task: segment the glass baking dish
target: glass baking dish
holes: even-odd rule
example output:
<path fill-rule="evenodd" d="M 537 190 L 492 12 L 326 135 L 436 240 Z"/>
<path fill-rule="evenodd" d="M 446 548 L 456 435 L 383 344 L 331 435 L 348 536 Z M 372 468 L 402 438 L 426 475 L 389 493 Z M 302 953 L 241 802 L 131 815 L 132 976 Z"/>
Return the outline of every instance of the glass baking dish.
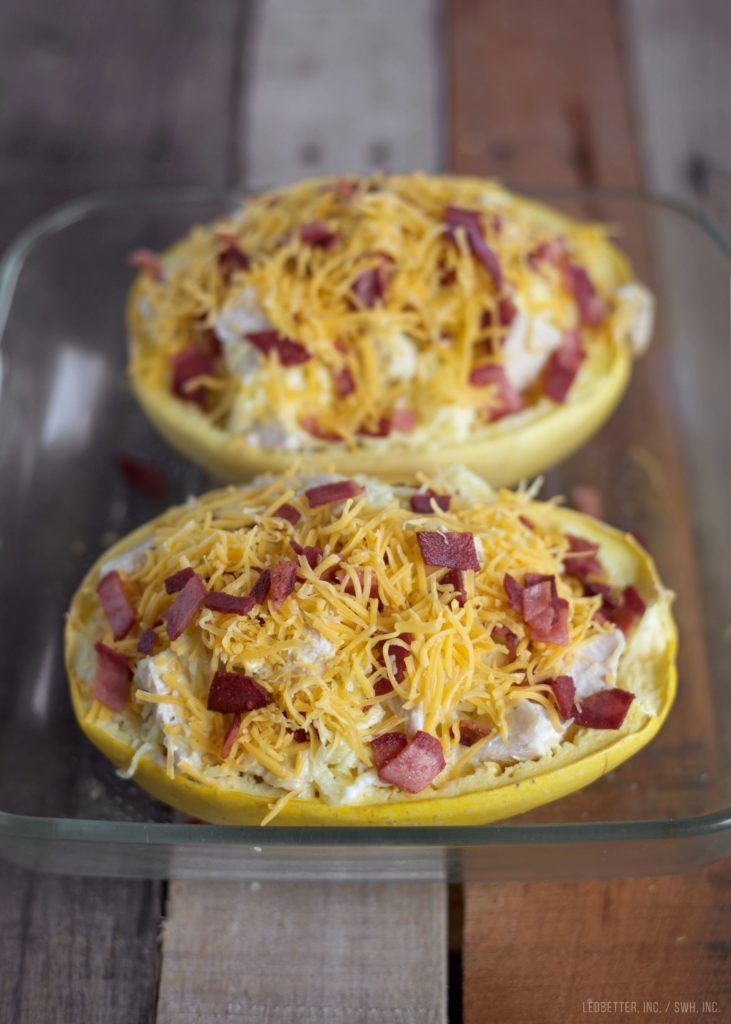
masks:
<path fill-rule="evenodd" d="M 9 250 L 2 265 L 0 283 L 0 560 L 0 855 L 27 866 L 50 871 L 124 876 L 227 877 L 242 879 L 535 879 L 674 872 L 711 861 L 731 851 L 731 579 L 728 544 L 731 510 L 729 366 L 729 243 L 704 218 L 676 204 L 639 194 L 555 191 L 541 195 L 572 213 L 614 223 L 638 270 L 658 293 L 659 323 L 651 351 L 638 366 L 627 397 L 606 427 L 579 453 L 547 476 L 544 494 L 569 494 L 575 484 L 596 484 L 602 492 L 606 519 L 641 536 L 658 560 L 665 581 L 675 592 L 681 637 L 679 697 L 665 727 L 647 749 L 585 790 L 509 822 L 481 827 L 346 828 L 225 827 L 189 824 L 127 781 L 85 740 L 72 717 L 62 659 L 62 625 L 67 603 L 85 569 L 111 541 L 187 495 L 205 490 L 215 482 L 167 448 L 140 413 L 125 382 L 124 300 L 132 275 L 125 257 L 135 247 L 163 248 L 195 222 L 209 220 L 237 198 L 221 192 L 175 189 L 93 196 L 67 205 L 30 227 Z M 148 459 L 165 474 L 165 493 L 155 496 L 130 486 L 119 469 L 119 455 Z"/>

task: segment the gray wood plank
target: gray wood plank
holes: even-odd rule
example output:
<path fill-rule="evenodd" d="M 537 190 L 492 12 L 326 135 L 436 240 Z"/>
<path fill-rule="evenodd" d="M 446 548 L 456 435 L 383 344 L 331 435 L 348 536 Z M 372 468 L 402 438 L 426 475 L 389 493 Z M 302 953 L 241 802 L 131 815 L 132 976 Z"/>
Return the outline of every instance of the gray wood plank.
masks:
<path fill-rule="evenodd" d="M 173 882 L 170 889 L 168 918 L 165 927 L 157 1024 L 227 1024 L 443 1024 L 446 1020 L 446 889 L 441 883 L 381 884 L 265 884 Z"/>
<path fill-rule="evenodd" d="M 251 87 L 242 110 L 243 129 L 239 136 L 249 185 L 263 188 L 303 177 L 350 171 L 437 169 L 442 159 L 440 104 L 439 0 L 368 0 L 312 0 L 299 4 L 286 0 L 267 0 L 257 17 L 256 44 L 250 48 Z"/>

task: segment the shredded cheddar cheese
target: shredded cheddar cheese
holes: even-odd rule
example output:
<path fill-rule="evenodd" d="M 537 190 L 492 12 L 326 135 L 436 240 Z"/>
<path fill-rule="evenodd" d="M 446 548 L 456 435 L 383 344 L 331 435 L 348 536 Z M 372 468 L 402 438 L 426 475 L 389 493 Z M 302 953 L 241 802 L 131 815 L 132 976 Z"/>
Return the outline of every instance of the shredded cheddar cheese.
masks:
<path fill-rule="evenodd" d="M 562 675 L 584 642 L 611 628 L 597 619 L 601 597 L 584 595 L 581 585 L 563 571 L 568 542 L 551 515 L 552 505 L 534 500 L 530 494 L 505 491 L 485 500 L 486 485 L 465 471 L 460 475 L 391 488 L 367 478 L 358 478 L 363 492 L 344 501 L 311 508 L 305 491 L 324 480 L 304 480 L 295 474 L 213 493 L 163 515 L 149 535 L 137 568 L 121 572 L 125 590 L 137 614 L 136 626 L 124 639 L 115 641 L 98 602 L 93 578 L 80 590 L 74 627 L 93 644 L 100 640 L 125 657 L 134 673 L 132 700 L 120 715 L 92 699 L 88 713 L 94 721 L 120 717 L 145 745 L 154 742 L 156 728 L 170 776 L 178 772 L 230 782 L 246 777 L 281 798 L 273 810 L 298 795 L 347 800 L 347 787 L 373 767 L 372 740 L 385 732 L 404 732 L 417 712 L 422 730 L 438 739 L 449 765 L 445 780 L 472 771 L 471 749 L 460 747 L 460 721 L 476 722 L 487 729 L 485 737 L 506 735 L 506 712 L 525 699 L 543 707 L 557 730 L 562 724 L 547 680 Z M 185 568 L 193 569 L 210 591 L 249 596 L 262 571 L 291 558 L 297 560 L 297 582 L 279 608 L 271 596 L 245 616 L 201 608 L 182 635 L 170 642 L 162 622 L 176 595 L 166 592 L 165 580 Z M 568 601 L 568 644 L 538 642 L 507 599 L 504 581 L 507 573 L 521 581 L 527 572 L 555 577 L 559 597 Z M 207 709 L 211 681 L 218 670 L 244 672 L 268 693 L 272 702 L 243 714 L 238 732 L 225 758 L 220 753 L 233 716 Z M 421 532 L 472 534 L 480 569 L 464 571 L 465 601 L 457 601 L 454 585 L 444 582 L 445 569 L 425 564 L 416 535 Z M 429 489 L 451 493 L 451 508 L 423 514 L 412 511 L 411 496 Z M 322 550 L 320 561 L 312 569 L 305 554 L 294 555 L 292 542 Z M 492 632 L 506 626 L 517 638 L 514 658 Z M 147 656 L 137 650 L 141 633 L 155 629 L 155 649 Z M 275 513 L 286 502 L 301 516 L 294 525 Z M 397 672 L 394 652 L 401 648 L 405 671 Z M 378 693 L 376 683 L 385 679 L 392 689 Z"/>
<path fill-rule="evenodd" d="M 222 348 L 214 373 L 186 381 L 185 390 L 206 386 L 205 415 L 216 424 L 262 447 L 314 448 L 329 444 L 372 445 L 393 433 L 388 444 L 456 417 L 468 431 L 483 429 L 494 419 L 542 400 L 541 363 L 528 384 L 517 387 L 521 399 L 506 411 L 499 386 L 491 382 L 476 386 L 470 376 L 476 368 L 507 366 L 516 354 L 503 349 L 512 321 L 501 312 L 507 299 L 513 311 L 559 336 L 579 326 L 577 302 L 557 261 L 535 258 L 542 248 L 560 239 L 568 259 L 591 270 L 597 294 L 612 313 L 615 287 L 625 278 L 621 264 L 614 265 L 605 227 L 558 218 L 540 206 L 514 197 L 494 182 L 413 174 L 345 180 L 316 180 L 247 199 L 240 209 L 208 228 L 198 228 L 163 257 L 161 280 L 143 272 L 132 318 L 132 359 L 136 372 L 153 386 L 171 390 L 171 359 L 191 345 L 209 346 L 213 334 Z M 481 236 L 499 262 L 503 280 L 498 283 L 474 253 L 466 230 L 444 221 L 451 206 L 479 214 Z M 266 330 L 298 345 L 302 361 L 292 366 L 275 351 L 264 354 L 247 339 Z M 581 329 L 584 351 L 612 342 L 612 315 Z M 243 257 L 234 268 L 224 258 L 232 246 Z M 314 224 L 327 242 L 307 241 Z M 529 331 L 527 351 L 536 349 Z"/>

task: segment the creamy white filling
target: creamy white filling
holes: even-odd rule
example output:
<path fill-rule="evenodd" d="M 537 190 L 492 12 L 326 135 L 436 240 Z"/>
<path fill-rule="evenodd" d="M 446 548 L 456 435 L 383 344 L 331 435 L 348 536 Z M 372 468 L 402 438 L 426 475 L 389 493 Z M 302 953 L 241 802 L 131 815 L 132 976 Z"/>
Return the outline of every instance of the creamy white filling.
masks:
<path fill-rule="evenodd" d="M 633 281 L 620 286 L 615 293 L 617 304 L 614 316 L 614 329 L 618 336 L 628 341 L 634 354 L 639 356 L 645 352 L 649 346 L 653 332 L 655 313 L 655 299 L 653 293 L 645 286 L 639 282 Z"/>
<path fill-rule="evenodd" d="M 560 346 L 562 336 L 559 330 L 541 318 L 528 316 L 525 312 L 519 311 L 512 322 L 502 349 L 503 365 L 507 378 L 517 391 L 522 392 L 538 378 L 550 356 Z"/>
<path fill-rule="evenodd" d="M 150 538 L 122 553 L 106 560 L 100 565 L 100 577 L 114 570 L 124 574 L 134 573 L 144 566 L 147 551 L 152 547 L 152 539 Z"/>
<path fill-rule="evenodd" d="M 156 655 L 141 659 L 136 666 L 133 679 L 134 686 L 147 692 L 163 696 L 170 696 L 175 693 L 168 685 L 163 677 L 166 673 L 183 680 L 188 674 L 185 665 L 173 650 L 169 649 Z M 186 726 L 185 719 L 177 705 L 173 703 L 156 703 L 146 705 L 154 715 L 161 731 L 163 743 L 166 749 L 172 753 L 175 765 L 184 760 L 196 768 L 200 768 L 201 764 L 199 753 L 191 751 L 184 735 L 171 735 L 166 731 L 167 727 L 180 727 L 183 731 Z"/>
<path fill-rule="evenodd" d="M 415 376 L 418 362 L 418 350 L 416 344 L 406 335 L 399 331 L 392 331 L 387 338 L 377 336 L 372 340 L 378 352 L 379 362 L 383 369 L 384 375 L 391 380 L 410 380 Z"/>
<path fill-rule="evenodd" d="M 251 288 L 245 288 L 224 306 L 214 324 L 214 329 L 222 344 L 224 361 L 229 371 L 244 378 L 248 377 L 261 362 L 261 353 L 245 339 L 245 335 L 252 332 L 271 329 L 271 325 L 258 305 L 255 294 Z"/>
<path fill-rule="evenodd" d="M 625 637 L 619 629 L 613 629 L 609 632 L 599 634 L 580 646 L 576 660 L 565 670 L 573 679 L 577 698 L 582 699 L 603 689 L 610 688 L 616 684 L 619 661 L 625 647 Z"/>
<path fill-rule="evenodd" d="M 507 709 L 505 716 L 507 736 L 504 740 L 499 734 L 493 737 L 476 750 L 472 760 L 476 763 L 487 761 L 507 762 L 527 760 L 544 756 L 556 747 L 562 740 L 565 729 L 556 729 L 548 712 L 540 705 L 527 700 L 522 700 Z"/>

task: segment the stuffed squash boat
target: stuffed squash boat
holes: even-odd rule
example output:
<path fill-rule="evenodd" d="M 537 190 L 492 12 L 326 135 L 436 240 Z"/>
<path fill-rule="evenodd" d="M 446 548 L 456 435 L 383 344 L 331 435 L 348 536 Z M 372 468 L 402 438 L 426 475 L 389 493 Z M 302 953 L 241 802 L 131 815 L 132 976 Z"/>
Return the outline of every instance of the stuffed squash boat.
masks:
<path fill-rule="evenodd" d="M 300 452 L 316 470 L 331 464 L 345 472 L 374 473 L 392 479 L 463 462 L 497 485 L 514 483 L 559 461 L 592 435 L 617 404 L 628 382 L 633 358 L 649 344 L 654 301 L 601 225 L 577 222 L 482 179 L 416 175 L 311 181 L 249 199 L 227 218 L 192 233 L 161 256 L 143 250 L 132 255 L 141 272 L 132 289 L 128 310 L 131 381 L 140 403 L 160 432 L 180 451 L 224 478 L 244 481 L 257 472 L 286 470 Z"/>
<path fill-rule="evenodd" d="M 531 493 L 496 492 L 468 470 L 455 467 L 411 486 L 326 474 L 264 478 L 240 490 L 231 486 L 171 510 L 118 543 L 93 567 L 73 599 L 66 628 L 66 657 L 74 709 L 85 734 L 119 767 L 162 801 L 207 821 L 224 823 L 391 824 L 484 823 L 521 812 L 581 787 L 620 763 L 652 738 L 670 709 L 675 689 L 675 630 L 669 601 L 649 557 L 632 538 L 581 514 L 533 498 Z"/>

